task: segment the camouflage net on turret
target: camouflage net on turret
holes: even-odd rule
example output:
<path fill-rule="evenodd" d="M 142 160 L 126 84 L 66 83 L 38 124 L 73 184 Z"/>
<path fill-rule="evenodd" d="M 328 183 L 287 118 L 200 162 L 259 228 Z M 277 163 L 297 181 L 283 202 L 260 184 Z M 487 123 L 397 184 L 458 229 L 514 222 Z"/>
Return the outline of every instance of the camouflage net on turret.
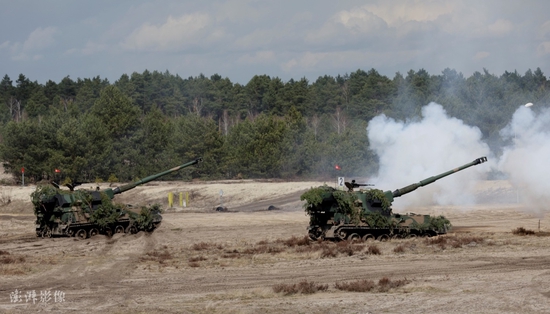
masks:
<path fill-rule="evenodd" d="M 52 186 L 48 185 L 39 185 L 34 192 L 31 193 L 31 200 L 33 204 L 35 207 L 35 212 L 37 207 L 39 209 L 42 203 L 51 199 L 57 194 L 59 190 Z"/>
<path fill-rule="evenodd" d="M 302 194 L 300 198 L 302 201 L 306 201 L 303 206 L 308 214 L 311 209 L 321 204 L 324 198 L 330 197 L 330 196 L 335 189 L 326 185 L 314 188 L 310 188 L 309 190 Z"/>
<path fill-rule="evenodd" d="M 387 212 L 391 211 L 391 203 L 386 197 L 383 191 L 378 189 L 371 189 L 365 191 L 366 196 L 367 200 L 373 200 L 377 201 L 381 203 L 381 207 L 383 211 Z"/>
<path fill-rule="evenodd" d="M 315 212 L 322 211 L 331 211 L 335 213 L 334 217 L 336 221 L 344 223 L 360 223 L 361 217 L 361 207 L 357 205 L 358 198 L 355 193 L 351 193 L 334 189 L 334 188 L 325 185 L 320 187 L 312 188 L 300 196 L 302 201 L 306 201 L 303 206 L 306 212 L 311 218 L 310 224 L 317 224 Z"/>
<path fill-rule="evenodd" d="M 353 193 L 347 193 L 343 191 L 340 191 L 326 185 L 318 187 L 312 188 L 300 196 L 302 201 L 307 201 L 303 205 L 307 214 L 311 214 L 312 211 L 318 210 L 317 207 L 322 204 L 323 200 L 333 197 L 337 204 L 338 204 L 337 211 L 338 212 L 343 214 L 352 215 L 356 212 L 354 204 L 357 200 L 357 196 Z"/>

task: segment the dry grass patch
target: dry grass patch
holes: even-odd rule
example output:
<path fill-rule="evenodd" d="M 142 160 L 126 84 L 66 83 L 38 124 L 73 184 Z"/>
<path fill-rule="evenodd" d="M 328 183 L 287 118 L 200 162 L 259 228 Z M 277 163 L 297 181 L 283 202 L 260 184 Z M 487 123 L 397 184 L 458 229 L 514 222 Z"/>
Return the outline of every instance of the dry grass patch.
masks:
<path fill-rule="evenodd" d="M 314 282 L 310 282 L 306 280 L 302 280 L 297 284 L 278 284 L 273 287 L 273 291 L 276 293 L 283 293 L 284 295 L 288 295 L 300 293 L 305 294 L 312 294 L 319 291 L 325 291 L 328 289 L 328 285 L 317 284 Z"/>
<path fill-rule="evenodd" d="M 535 235 L 535 231 L 527 229 L 526 229 L 523 227 L 519 227 L 513 230 L 512 229 L 512 234 L 517 235 L 523 236 L 530 235 Z"/>
<path fill-rule="evenodd" d="M 31 267 L 28 264 L 25 256 L 18 255 L 12 255 L 6 251 L 0 250 L 0 275 L 23 275 L 32 271 Z"/>
<path fill-rule="evenodd" d="M 192 257 L 187 261 L 192 262 L 204 261 L 209 260 L 206 257 L 202 256 L 195 256 L 197 257 Z"/>
<path fill-rule="evenodd" d="M 152 261 L 157 262 L 160 264 L 164 264 L 169 260 L 173 258 L 171 253 L 165 248 L 163 249 L 165 250 L 155 250 L 150 252 L 146 252 L 145 256 L 140 257 L 141 261 Z"/>
<path fill-rule="evenodd" d="M 292 237 L 286 240 L 277 240 L 277 242 L 281 242 L 285 244 L 285 245 L 289 247 L 302 246 L 309 246 L 312 242 L 309 238 L 308 236 L 300 237 L 300 238 L 293 236 Z"/>
<path fill-rule="evenodd" d="M 367 250 L 367 254 L 372 255 L 381 255 L 381 252 L 378 246 L 374 244 L 373 245 L 369 245 Z"/>
<path fill-rule="evenodd" d="M 275 244 L 264 243 L 264 241 L 262 241 L 255 245 L 252 245 L 252 247 L 248 247 L 241 252 L 244 254 L 254 255 L 257 254 L 273 254 L 280 253 L 285 251 L 285 249 Z"/>
<path fill-rule="evenodd" d="M 394 248 L 393 251 L 393 252 L 398 253 L 404 253 L 405 251 L 405 246 L 402 244 L 400 244 Z"/>
<path fill-rule="evenodd" d="M 199 242 L 201 243 L 196 243 L 192 245 L 192 249 L 197 251 L 206 250 L 216 245 L 210 243 L 204 242 Z"/>
<path fill-rule="evenodd" d="M 0 264 L 13 264 L 24 263 L 27 261 L 26 260 L 25 256 L 16 256 L 12 255 L 7 251 L 0 250 Z"/>
<path fill-rule="evenodd" d="M 356 292 L 368 292 L 375 288 L 375 284 L 372 280 L 368 280 L 364 279 L 362 280 L 358 280 L 350 282 L 338 282 L 335 284 L 335 288 L 339 290 L 345 291 Z"/>
<path fill-rule="evenodd" d="M 372 292 L 370 291 L 384 292 L 403 286 L 409 283 L 408 279 L 398 280 L 392 280 L 386 277 L 384 277 L 379 280 L 377 285 L 371 280 L 364 279 L 348 282 L 337 282 L 334 287 L 339 290 L 345 291 L 356 292 Z"/>
<path fill-rule="evenodd" d="M 436 246 L 443 250 L 449 246 L 453 248 L 460 248 L 466 245 L 473 245 L 473 246 L 484 243 L 485 239 L 479 236 L 456 236 L 439 236 L 425 239 L 425 244 L 429 246 Z"/>

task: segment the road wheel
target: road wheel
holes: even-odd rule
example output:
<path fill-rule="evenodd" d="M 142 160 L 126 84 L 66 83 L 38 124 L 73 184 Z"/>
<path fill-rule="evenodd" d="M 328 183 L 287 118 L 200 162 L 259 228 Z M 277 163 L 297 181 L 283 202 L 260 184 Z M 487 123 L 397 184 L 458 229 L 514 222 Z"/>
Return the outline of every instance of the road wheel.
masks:
<path fill-rule="evenodd" d="M 417 235 L 415 234 L 409 234 L 407 237 L 407 238 L 412 239 L 417 238 Z"/>
<path fill-rule="evenodd" d="M 126 233 L 135 234 L 138 232 L 137 227 L 132 225 L 130 226 L 126 229 Z"/>
<path fill-rule="evenodd" d="M 339 240 L 343 240 L 346 239 L 347 236 L 347 232 L 345 231 L 341 231 L 339 232 L 336 234 L 335 234 Z"/>
<path fill-rule="evenodd" d="M 351 234 L 346 238 L 350 241 L 358 241 L 362 238 L 356 233 L 353 233 Z"/>
<path fill-rule="evenodd" d="M 99 232 L 97 228 L 92 228 L 89 232 L 89 237 L 92 237 L 97 235 L 98 233 L 99 235 Z"/>
<path fill-rule="evenodd" d="M 67 231 L 67 235 L 71 236 L 70 237 L 74 236 L 74 230 L 72 229 L 68 229 Z"/>
<path fill-rule="evenodd" d="M 44 231 L 42 236 L 44 237 L 42 238 L 51 238 L 52 236 L 52 232 L 50 228 L 46 228 Z"/>
<path fill-rule="evenodd" d="M 76 232 L 75 236 L 81 239 L 86 239 L 88 237 L 88 233 L 87 232 L 85 229 L 80 229 Z"/>
<path fill-rule="evenodd" d="M 115 228 L 115 233 L 124 233 L 125 231 L 123 226 L 121 225 L 117 225 Z"/>
<path fill-rule="evenodd" d="M 391 236 L 391 238 L 392 240 L 397 239 L 401 239 L 404 237 L 400 234 L 395 234 Z"/>
<path fill-rule="evenodd" d="M 389 240 L 389 235 L 385 234 L 381 235 L 376 239 L 381 242 L 385 242 Z"/>
<path fill-rule="evenodd" d="M 108 235 L 106 236 L 111 237 L 113 233 L 111 228 L 110 227 L 106 227 L 104 230 L 105 235 Z"/>
<path fill-rule="evenodd" d="M 375 240 L 375 237 L 371 234 L 365 234 L 362 238 L 363 241 L 368 242 L 370 241 L 371 242 Z"/>

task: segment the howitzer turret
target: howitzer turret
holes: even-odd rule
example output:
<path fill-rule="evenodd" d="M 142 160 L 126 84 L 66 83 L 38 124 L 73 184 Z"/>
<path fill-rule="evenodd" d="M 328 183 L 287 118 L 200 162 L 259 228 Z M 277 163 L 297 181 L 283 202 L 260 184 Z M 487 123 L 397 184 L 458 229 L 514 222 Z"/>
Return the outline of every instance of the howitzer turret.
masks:
<path fill-rule="evenodd" d="M 160 205 L 156 204 L 148 207 L 142 206 L 137 213 L 130 205 L 112 203 L 112 200 L 116 194 L 122 193 L 176 171 L 199 163 L 203 159 L 199 158 L 195 160 L 134 182 L 111 189 L 92 191 L 84 190 L 68 191 L 59 189 L 57 185 L 51 186 L 47 185 L 39 186 L 30 196 L 35 207 L 36 223 L 36 232 L 38 236 L 49 237 L 56 235 L 65 235 L 83 238 L 101 233 L 107 234 L 128 232 L 135 233 L 142 230 L 151 232 L 158 227 L 162 220 Z"/>
<path fill-rule="evenodd" d="M 420 187 L 433 183 L 440 179 L 470 167 L 486 162 L 486 157 L 476 158 L 473 162 L 435 176 L 430 177 L 419 182 L 394 191 L 384 191 L 377 189 L 363 189 L 355 192 L 353 188 L 364 186 L 353 181 L 345 184 L 348 188 L 347 192 L 339 191 L 327 186 L 314 188 L 302 195 L 301 199 L 307 201 L 304 205 L 307 213 L 310 217 L 309 236 L 313 239 L 321 238 L 326 239 L 375 239 L 386 240 L 392 237 L 404 237 L 431 236 L 446 233 L 452 225 L 444 216 L 432 217 L 428 215 L 403 214 L 393 214 L 391 204 L 395 198 L 414 191 Z"/>

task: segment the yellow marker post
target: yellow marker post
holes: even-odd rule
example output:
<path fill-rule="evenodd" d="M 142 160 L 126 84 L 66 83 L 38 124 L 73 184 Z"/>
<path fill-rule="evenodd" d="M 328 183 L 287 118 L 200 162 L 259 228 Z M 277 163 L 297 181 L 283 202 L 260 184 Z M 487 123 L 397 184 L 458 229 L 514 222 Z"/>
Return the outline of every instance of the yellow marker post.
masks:
<path fill-rule="evenodd" d="M 179 206 L 182 207 L 183 207 L 183 192 L 180 192 L 179 195 Z"/>
<path fill-rule="evenodd" d="M 174 193 L 170 192 L 168 194 L 168 204 L 171 209 L 173 206 L 173 194 Z"/>

